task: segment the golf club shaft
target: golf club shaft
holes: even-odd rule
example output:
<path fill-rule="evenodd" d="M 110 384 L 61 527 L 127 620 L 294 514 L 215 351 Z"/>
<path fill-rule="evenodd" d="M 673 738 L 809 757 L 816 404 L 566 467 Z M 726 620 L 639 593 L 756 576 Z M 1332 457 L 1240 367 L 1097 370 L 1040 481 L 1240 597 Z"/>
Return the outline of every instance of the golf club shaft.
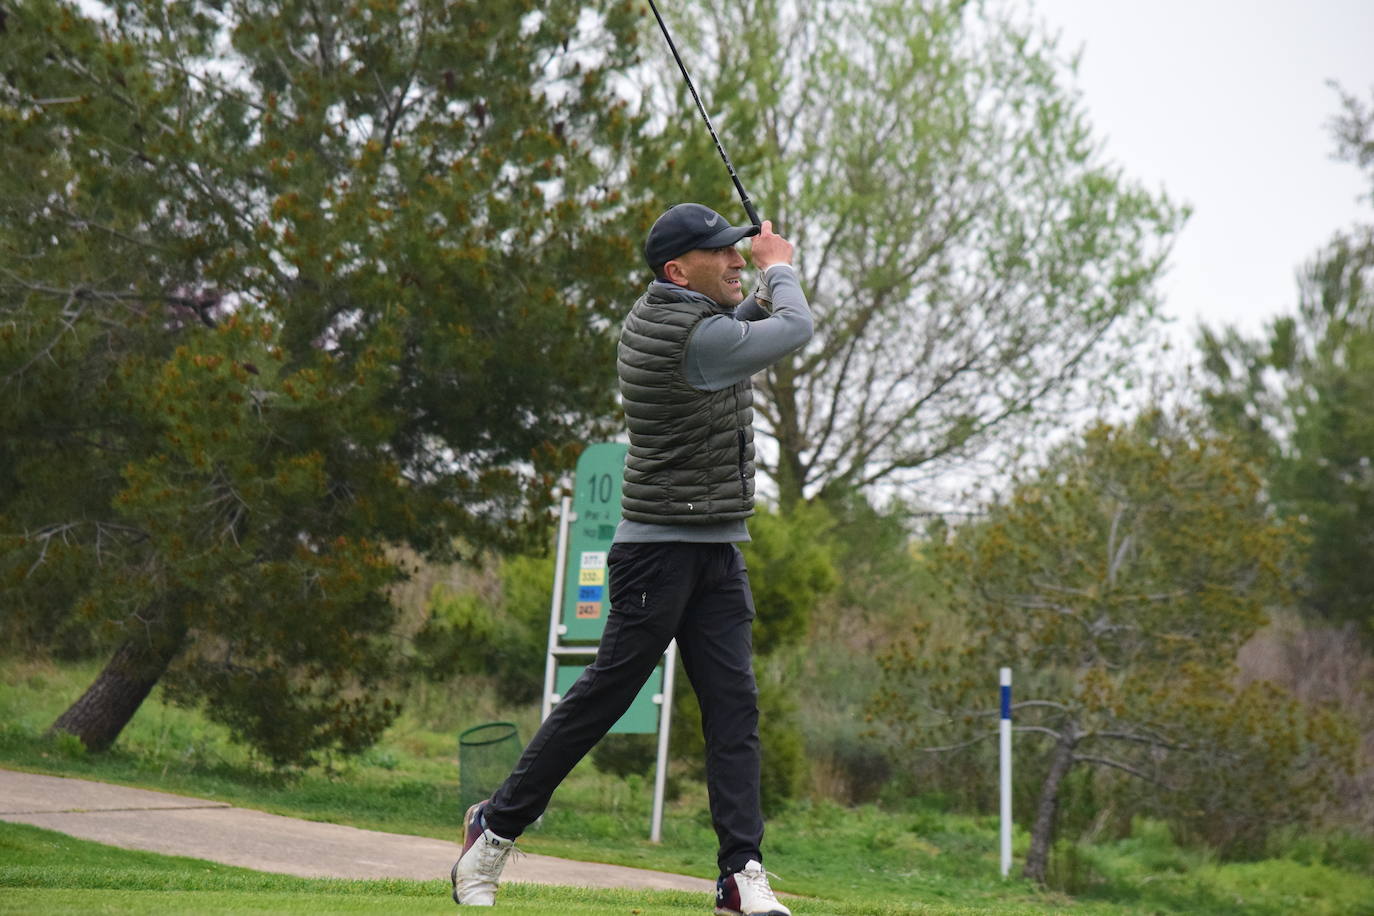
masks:
<path fill-rule="evenodd" d="M 753 225 L 757 226 L 761 225 L 758 215 L 736 172 L 726 152 L 691 79 L 662 16 L 653 0 L 649 0 L 649 4 L 700 113 L 715 144 L 716 148 L 726 167 L 748 217 Z"/>

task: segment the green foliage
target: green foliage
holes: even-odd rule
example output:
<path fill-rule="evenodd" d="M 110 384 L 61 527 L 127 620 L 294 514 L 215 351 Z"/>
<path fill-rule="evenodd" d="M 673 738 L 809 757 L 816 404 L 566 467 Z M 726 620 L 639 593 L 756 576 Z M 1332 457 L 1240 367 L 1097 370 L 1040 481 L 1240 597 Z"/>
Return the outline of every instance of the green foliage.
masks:
<path fill-rule="evenodd" d="M 1301 271 L 1296 312 L 1273 319 L 1262 334 L 1249 338 L 1236 329 L 1202 330 L 1199 341 L 1208 378 L 1203 397 L 1216 424 L 1243 436 L 1256 456 L 1264 460 L 1273 498 L 1280 511 L 1303 524 L 1312 538 L 1302 584 L 1303 605 L 1331 621 L 1354 621 L 1373 628 L 1374 571 L 1367 559 L 1374 534 L 1374 420 L 1367 406 L 1374 401 L 1374 227 L 1364 225 L 1336 235 Z M 1369 109 L 1352 96 L 1344 96 L 1344 115 L 1334 123 L 1341 154 L 1361 165 L 1374 180 L 1374 130 Z"/>
<path fill-rule="evenodd" d="M 759 420 L 778 442 L 777 456 L 763 459 L 785 506 L 820 493 L 919 478 L 928 494 L 938 471 L 961 465 L 997 439 L 1055 422 L 1096 383 L 1098 397 L 1126 370 L 1156 309 L 1154 284 L 1184 213 L 1161 194 L 1146 191 L 1105 160 L 1072 85 L 1072 67 L 1051 36 L 1011 4 L 936 0 L 830 0 L 790 6 L 773 0 L 698 0 L 665 8 L 732 159 L 764 218 L 773 219 L 798 246 L 798 265 L 817 320 L 812 344 L 766 371 Z M 734 210 L 706 132 L 689 123 L 692 104 L 670 62 L 649 69 L 658 105 L 680 116 L 658 145 L 642 148 L 638 178 L 674 194 Z"/>
<path fill-rule="evenodd" d="M 809 763 L 800 728 L 801 710 L 789 686 L 765 680 L 759 690 L 760 723 L 759 728 L 762 751 L 761 804 L 765 816 L 773 816 L 782 812 L 788 804 L 802 796 L 809 778 Z"/>
<path fill-rule="evenodd" d="M 1274 498 L 1282 512 L 1303 522 L 1311 537 L 1303 594 L 1305 606 L 1331 621 L 1355 620 L 1369 625 L 1369 599 L 1374 593 L 1374 577 L 1364 548 L 1374 524 L 1374 487 L 1368 465 L 1374 450 L 1374 425 L 1367 409 L 1374 393 L 1374 232 L 1367 231 L 1335 240 L 1306 268 L 1297 315 L 1274 319 L 1264 337 L 1249 341 L 1233 330 L 1220 335 L 1204 330 L 1202 344 L 1211 380 L 1204 398 L 1221 427 L 1247 430 L 1254 450 L 1266 460 Z"/>
<path fill-rule="evenodd" d="M 1374 194 L 1374 87 L 1371 87 L 1370 102 L 1362 102 L 1357 95 L 1340 90 L 1342 111 L 1332 122 L 1332 131 L 1337 143 L 1337 152 L 1341 158 L 1367 170 L 1366 177 L 1370 182 L 1370 189 Z"/>
<path fill-rule="evenodd" d="M 492 595 L 479 588 L 457 593 L 442 585 L 436 586 L 430 598 L 428 618 L 414 640 L 418 670 L 432 680 L 443 680 L 457 675 L 482 676 L 495 684 L 501 697 L 508 702 L 527 702 L 537 698 L 542 687 L 554 561 L 552 556 L 516 555 L 498 560 L 500 591 Z"/>
<path fill-rule="evenodd" d="M 1228 857 L 1258 858 L 1267 850 L 1273 830 L 1300 824 L 1312 828 L 1321 825 L 1316 812 L 1335 801 L 1335 787 L 1352 773 L 1359 740 L 1346 712 L 1331 706 L 1306 707 L 1283 689 L 1262 680 L 1204 697 L 1188 687 L 1205 680 L 1185 665 L 1178 683 L 1161 692 L 1161 699 L 1193 740 L 1186 753 L 1194 762 L 1170 767 L 1167 793 L 1148 793 L 1139 809 L 1170 820 L 1184 840 L 1204 842 Z M 1125 791 L 1139 794 L 1139 785 Z"/>
<path fill-rule="evenodd" d="M 442 556 L 461 543 L 504 550 L 543 532 L 549 487 L 612 407 L 609 324 L 630 291 L 642 226 L 658 205 L 628 201 L 606 183 L 639 125 L 611 83 L 634 57 L 636 14 L 629 4 L 442 3 L 304 4 L 290 0 L 89 5 L 41 0 L 7 9 L 0 69 L 0 349 L 0 588 L 6 637 L 80 653 L 150 645 L 150 664 L 129 674 L 146 684 L 165 674 L 174 698 L 199 704 L 278 763 L 308 762 L 327 750 L 358 751 L 396 716 L 383 688 L 402 656 L 386 591 L 401 576 L 391 545 Z"/>
<path fill-rule="evenodd" d="M 1340 830 L 1320 831 L 1302 827 L 1289 827 L 1271 834 L 1266 852 L 1270 857 L 1287 859 L 1308 865 L 1322 865 L 1374 875 L 1374 838 L 1348 829 Z"/>
<path fill-rule="evenodd" d="M 764 813 L 770 816 L 780 813 L 792 801 L 801 797 L 808 783 L 809 763 L 802 735 L 802 714 L 791 688 L 759 673 L 758 680 L 759 732 L 762 751 L 761 794 Z M 687 678 L 677 680 L 673 705 L 672 736 L 672 758 L 688 777 L 700 783 L 705 780 L 705 747 L 700 710 Z"/>
<path fill-rule="evenodd" d="M 1050 756 L 1068 754 L 1068 763 L 1104 766 L 1173 790 L 1147 795 L 1158 808 L 1207 839 L 1230 846 L 1306 816 L 1330 791 L 1352 751 L 1352 734 L 1336 713 L 1305 711 L 1292 697 L 1265 683 L 1235 686 L 1235 651 L 1263 623 L 1265 608 L 1285 601 L 1295 543 L 1292 528 L 1273 518 L 1263 499 L 1260 480 L 1228 441 L 1199 433 L 1193 421 L 1148 411 L 1129 426 L 1098 425 L 1058 452 L 1040 472 L 1018 483 L 1005 501 L 989 505 L 984 518 L 957 528 L 930 556 L 968 630 L 960 645 L 941 644 L 923 624 L 915 640 L 896 645 L 883 659 L 884 682 L 873 711 L 911 749 L 975 744 L 995 734 L 996 694 L 989 682 L 998 665 L 1009 664 L 1016 670 L 1016 728 L 1053 739 Z M 1046 781 L 1038 794 L 1032 854 L 1043 866 L 1061 788 L 1046 765 Z"/>
<path fill-rule="evenodd" d="M 816 539 L 830 556 L 837 584 L 818 599 L 804 641 L 784 647 L 762 664 L 766 675 L 786 684 L 804 713 L 797 722 L 805 742 L 814 795 L 852 804 L 870 803 L 882 797 L 900 798 L 904 792 L 929 792 L 931 773 L 892 766 L 892 743 L 872 731 L 865 719 L 865 708 L 880 673 L 875 656 L 896 634 L 905 632 L 911 619 L 935 615 L 930 599 L 932 583 L 921 558 L 912 550 L 911 518 L 907 508 L 897 503 L 877 511 L 859 491 L 834 491 L 813 504 L 799 503 L 791 509 L 803 520 L 820 512 L 825 527 L 798 525 L 795 537 Z"/>
<path fill-rule="evenodd" d="M 657 758 L 657 734 L 607 734 L 592 750 L 591 757 L 598 770 L 621 777 L 651 774 Z"/>
<path fill-rule="evenodd" d="M 1080 876 L 1088 878 L 1079 901 L 1116 899 L 1146 902 L 1158 911 L 1210 913 L 1304 912 L 1331 914 L 1363 912 L 1367 907 L 1353 872 L 1343 873 L 1329 866 L 1283 857 L 1248 863 L 1220 863 L 1208 850 L 1180 846 L 1167 825 L 1155 820 L 1135 818 L 1126 837 L 1109 844 L 1079 844 L 1074 848 Z"/>
<path fill-rule="evenodd" d="M 810 619 L 819 601 L 839 584 L 830 532 L 833 522 L 823 506 L 800 504 L 783 513 L 761 507 L 748 524 L 752 541 L 742 547 L 749 570 L 750 583 L 757 612 L 753 630 L 755 653 L 765 656 L 784 646 L 796 643 L 806 633 Z"/>
<path fill-rule="evenodd" d="M 53 750 L 57 755 L 68 758 L 79 759 L 87 755 L 86 747 L 75 736 L 65 733 L 58 733 L 51 736 Z"/>
<path fill-rule="evenodd" d="M 834 601 L 878 619 L 908 616 L 918 596 L 929 596 L 937 586 L 915 548 L 919 542 L 914 537 L 917 515 L 911 507 L 897 501 L 879 511 L 861 491 L 832 488 L 821 501 L 836 521 L 829 532 L 837 557 L 837 567 L 843 571 Z"/>

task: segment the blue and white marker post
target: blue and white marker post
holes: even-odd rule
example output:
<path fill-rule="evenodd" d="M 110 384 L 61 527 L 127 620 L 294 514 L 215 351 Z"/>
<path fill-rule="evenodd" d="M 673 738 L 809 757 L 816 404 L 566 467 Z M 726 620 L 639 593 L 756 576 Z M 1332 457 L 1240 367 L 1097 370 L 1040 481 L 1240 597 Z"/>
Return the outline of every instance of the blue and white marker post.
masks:
<path fill-rule="evenodd" d="M 1000 816 L 1001 873 L 1005 879 L 1010 872 L 1012 855 L 1011 737 L 1012 731 L 1011 708 L 1011 668 L 1002 666 L 1000 673 Z"/>

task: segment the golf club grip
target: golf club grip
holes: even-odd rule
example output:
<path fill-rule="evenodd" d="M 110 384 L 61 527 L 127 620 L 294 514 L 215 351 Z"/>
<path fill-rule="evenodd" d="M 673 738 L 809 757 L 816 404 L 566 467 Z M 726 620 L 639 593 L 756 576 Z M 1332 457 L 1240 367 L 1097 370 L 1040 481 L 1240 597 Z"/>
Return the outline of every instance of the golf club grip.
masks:
<path fill-rule="evenodd" d="M 761 226 L 761 221 L 751 201 L 748 196 L 741 193 L 741 201 L 748 217 L 751 223 L 756 227 Z"/>

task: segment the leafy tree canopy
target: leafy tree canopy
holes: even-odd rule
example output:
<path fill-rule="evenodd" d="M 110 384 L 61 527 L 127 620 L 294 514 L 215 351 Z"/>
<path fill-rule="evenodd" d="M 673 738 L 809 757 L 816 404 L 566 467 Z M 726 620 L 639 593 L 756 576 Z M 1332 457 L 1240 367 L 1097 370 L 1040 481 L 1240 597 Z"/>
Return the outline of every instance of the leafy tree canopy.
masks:
<path fill-rule="evenodd" d="M 629 295 L 638 239 L 657 205 L 628 202 L 614 189 L 624 145 L 640 126 L 611 84 L 634 55 L 636 14 L 630 3 L 253 1 L 84 3 L 35 0 L 6 10 L 0 65 L 0 383 L 0 579 L 8 629 L 35 643 L 118 652 L 92 689 L 55 724 L 96 748 L 108 745 L 162 673 L 174 697 L 199 703 L 278 763 L 307 761 L 320 750 L 364 747 L 395 713 L 376 688 L 397 670 L 386 587 L 402 573 L 385 548 L 405 542 L 426 553 L 523 543 L 577 442 L 611 411 L 611 319 Z"/>
<path fill-rule="evenodd" d="M 1100 395 L 1123 372 L 1155 311 L 1154 283 L 1184 213 L 1161 194 L 1145 191 L 1105 160 L 1070 82 L 1071 64 L 1041 30 L 1019 19 L 1007 3 L 958 0 L 829 0 L 797 5 L 768 0 L 700 0 L 668 10 L 691 70 L 733 160 L 761 211 L 797 244 L 798 263 L 816 318 L 816 335 L 808 348 L 764 372 L 757 414 L 778 448 L 765 453 L 764 465 L 777 481 L 782 504 L 876 484 L 924 481 L 923 503 L 938 502 L 928 483 L 1026 428 L 1053 421 L 1082 398 L 1088 379 Z M 693 104 L 664 52 L 651 99 L 682 123 L 661 164 L 646 162 L 641 176 L 666 193 L 738 212 L 707 132 L 690 123 Z"/>
<path fill-rule="evenodd" d="M 1374 568 L 1368 561 L 1374 550 L 1374 375 L 1374 224 L 1339 232 L 1300 272 L 1296 312 L 1273 319 L 1262 333 L 1251 338 L 1234 328 L 1201 330 L 1200 343 L 1207 380 L 1203 398 L 1217 424 L 1245 438 L 1254 454 L 1265 461 L 1273 499 L 1282 512 L 1304 525 L 1312 539 L 1302 583 L 1304 606 L 1327 620 L 1357 622 L 1367 629 L 1374 626 Z M 1334 123 L 1340 154 L 1366 169 L 1374 189 L 1374 109 L 1352 96 L 1344 96 L 1344 115 Z"/>
<path fill-rule="evenodd" d="M 1305 713 L 1293 699 L 1266 684 L 1236 687 L 1235 650 L 1263 624 L 1266 608 L 1285 602 L 1295 533 L 1268 511 L 1258 476 L 1229 441 L 1199 432 L 1197 421 L 1150 411 L 1128 426 L 1098 425 L 1058 452 L 1042 470 L 1018 483 L 1006 500 L 989 506 L 984 519 L 961 526 L 932 547 L 931 560 L 966 628 L 957 645 L 945 645 L 922 630 L 886 655 L 884 685 L 873 710 L 912 749 L 955 751 L 996 735 L 995 671 L 1004 664 L 1016 671 L 1015 730 L 1048 741 L 1025 873 L 1043 882 L 1062 784 L 1075 766 L 1097 766 L 1156 786 L 1147 803 L 1223 844 L 1262 836 L 1264 827 L 1305 816 L 1349 758 L 1350 736 L 1338 717 Z"/>

